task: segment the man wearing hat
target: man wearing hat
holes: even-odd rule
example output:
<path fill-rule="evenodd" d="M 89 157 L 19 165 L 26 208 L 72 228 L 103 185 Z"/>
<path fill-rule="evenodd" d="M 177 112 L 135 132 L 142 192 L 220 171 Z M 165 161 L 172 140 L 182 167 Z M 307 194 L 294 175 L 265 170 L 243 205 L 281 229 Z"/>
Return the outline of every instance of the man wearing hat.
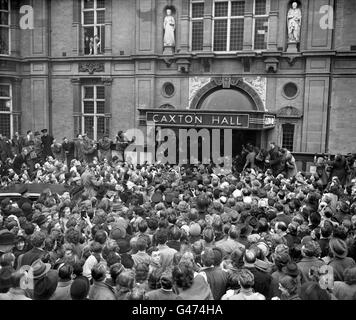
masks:
<path fill-rule="evenodd" d="M 33 246 L 33 248 L 29 251 L 24 254 L 19 256 L 18 261 L 18 266 L 22 267 L 20 266 L 30 265 L 42 257 L 45 253 L 44 249 L 46 236 L 45 233 L 44 233 L 40 231 L 36 231 L 32 236 L 31 238 L 31 242 Z"/>
<path fill-rule="evenodd" d="M 344 276 L 343 274 L 345 269 L 350 268 L 356 266 L 356 264 L 353 258 L 347 257 L 348 251 L 347 243 L 343 240 L 338 238 L 332 238 L 329 243 L 329 249 L 333 256 L 332 260 L 327 264 L 332 267 L 334 271 L 334 281 L 344 281 Z"/>
<path fill-rule="evenodd" d="M 42 143 L 42 154 L 44 159 L 45 159 L 49 156 L 50 156 L 54 157 L 51 146 L 52 146 L 54 139 L 53 137 L 48 134 L 48 130 L 46 129 L 42 129 L 41 131 L 42 135 L 41 139 Z"/>
<path fill-rule="evenodd" d="M 14 246 L 15 244 L 15 235 L 11 232 L 10 232 L 6 229 L 2 229 L 4 230 L 0 230 L 0 257 L 4 254 L 10 252 Z"/>

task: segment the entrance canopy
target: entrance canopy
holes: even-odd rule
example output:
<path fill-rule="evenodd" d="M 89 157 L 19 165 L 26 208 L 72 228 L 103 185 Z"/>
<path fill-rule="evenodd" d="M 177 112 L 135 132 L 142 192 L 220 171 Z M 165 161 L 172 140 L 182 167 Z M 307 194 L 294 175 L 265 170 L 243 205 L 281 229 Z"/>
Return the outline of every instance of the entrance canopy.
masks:
<path fill-rule="evenodd" d="M 208 128 L 232 129 L 255 130 L 261 130 L 270 129 L 275 127 L 275 114 L 262 111 L 244 111 L 238 112 L 229 110 L 223 111 L 201 110 L 202 109 L 186 110 L 185 109 L 179 110 L 142 109 L 139 109 L 140 113 L 140 125 L 147 125 L 148 122 L 153 122 L 156 126 L 167 127 L 177 127 Z"/>

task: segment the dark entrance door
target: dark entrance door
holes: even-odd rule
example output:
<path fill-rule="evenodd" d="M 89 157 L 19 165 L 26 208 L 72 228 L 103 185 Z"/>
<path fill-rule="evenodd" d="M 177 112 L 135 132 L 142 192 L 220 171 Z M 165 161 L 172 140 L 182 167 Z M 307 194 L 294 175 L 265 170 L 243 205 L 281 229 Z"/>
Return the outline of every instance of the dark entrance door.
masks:
<path fill-rule="evenodd" d="M 259 131 L 255 130 L 244 130 L 238 129 L 236 130 L 232 130 L 232 138 L 231 142 L 232 150 L 232 157 L 235 157 L 237 155 L 241 155 L 242 146 L 250 143 L 255 146 L 259 147 L 258 136 Z M 181 150 L 179 148 L 179 128 L 170 128 L 175 132 L 176 136 L 176 149 L 177 163 L 179 163 L 179 155 Z M 220 155 L 223 156 L 224 154 L 224 129 L 220 129 Z M 202 162 L 202 145 L 206 142 L 199 138 L 198 143 L 198 160 Z M 210 154 L 213 148 L 212 143 L 213 143 L 212 138 L 212 129 L 209 129 L 210 137 Z M 184 142 L 187 146 L 187 151 L 188 159 L 190 159 L 190 142 Z M 184 129 L 190 129 L 188 128 L 181 128 Z M 158 147 L 158 144 L 155 146 Z M 199 129 L 196 130 L 199 131 Z"/>
<path fill-rule="evenodd" d="M 232 133 L 232 154 L 234 158 L 236 155 L 240 155 L 242 150 L 242 146 L 248 144 L 246 143 L 250 143 L 254 146 L 258 145 L 257 144 L 257 131 L 253 130 L 233 130 Z"/>

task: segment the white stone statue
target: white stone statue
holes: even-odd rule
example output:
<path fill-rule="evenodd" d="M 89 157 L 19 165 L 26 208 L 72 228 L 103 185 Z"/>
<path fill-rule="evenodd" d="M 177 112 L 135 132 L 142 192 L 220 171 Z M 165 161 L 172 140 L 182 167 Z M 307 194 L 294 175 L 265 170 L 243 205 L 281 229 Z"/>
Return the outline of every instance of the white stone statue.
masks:
<path fill-rule="evenodd" d="M 299 42 L 300 40 L 301 20 L 301 10 L 296 6 L 298 6 L 297 2 L 293 2 L 292 4 L 292 8 L 289 9 L 287 18 L 288 28 L 288 42 Z"/>
<path fill-rule="evenodd" d="M 175 45 L 175 37 L 174 33 L 175 31 L 175 20 L 173 16 L 172 15 L 172 11 L 169 9 L 167 9 L 166 12 L 167 14 L 164 20 L 164 47 L 174 47 Z"/>

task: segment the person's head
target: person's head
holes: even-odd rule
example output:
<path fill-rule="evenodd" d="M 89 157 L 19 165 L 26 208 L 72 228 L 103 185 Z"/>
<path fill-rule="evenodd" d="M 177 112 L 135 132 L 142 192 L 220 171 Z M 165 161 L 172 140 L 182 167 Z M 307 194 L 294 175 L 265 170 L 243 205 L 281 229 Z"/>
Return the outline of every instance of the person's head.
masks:
<path fill-rule="evenodd" d="M 276 145 L 276 143 L 274 142 L 270 142 L 269 144 L 271 149 L 274 149 Z"/>
<path fill-rule="evenodd" d="M 44 232 L 40 231 L 35 231 L 37 232 L 34 232 L 31 238 L 31 242 L 34 247 L 39 248 L 43 248 L 45 244 L 45 242 L 46 236 Z"/>
<path fill-rule="evenodd" d="M 288 297 L 297 294 L 298 288 L 298 281 L 297 279 L 287 275 L 287 276 L 282 277 L 279 282 L 279 288 L 283 295 L 287 296 Z"/>
<path fill-rule="evenodd" d="M 94 281 L 102 282 L 105 280 L 106 276 L 106 272 L 107 272 L 105 264 L 101 263 L 98 263 L 92 268 L 91 273 L 92 277 Z"/>
<path fill-rule="evenodd" d="M 126 270 L 122 272 L 121 272 L 117 278 L 116 280 L 116 284 L 119 288 L 120 289 L 124 288 L 131 289 L 133 288 L 135 281 L 135 276 L 132 270 Z"/>
<path fill-rule="evenodd" d="M 239 272 L 238 277 L 238 281 L 241 287 L 245 289 L 249 289 L 253 287 L 254 285 L 254 276 L 252 272 L 250 270 L 246 269 L 243 269 Z"/>
<path fill-rule="evenodd" d="M 10 252 L 7 252 L 2 255 L 0 259 L 0 266 L 3 267 L 9 266 L 13 267 L 14 265 L 15 259 L 16 259 L 14 254 Z"/>
<path fill-rule="evenodd" d="M 136 242 L 136 247 L 138 251 L 145 251 L 147 248 L 147 243 L 145 239 L 143 238 L 138 238 Z"/>
<path fill-rule="evenodd" d="M 70 293 L 72 300 L 83 300 L 87 298 L 89 291 L 90 287 L 90 283 L 87 277 L 81 276 L 77 276 L 79 277 L 76 277 L 71 285 L 70 289 Z"/>
<path fill-rule="evenodd" d="M 168 237 L 167 230 L 163 229 L 159 229 L 156 234 L 156 239 L 158 244 L 162 245 L 166 243 L 168 239 Z"/>
<path fill-rule="evenodd" d="M 115 284 L 118 277 L 125 269 L 121 263 L 116 263 L 112 265 L 111 265 L 109 270 L 112 281 Z"/>
<path fill-rule="evenodd" d="M 58 271 L 59 280 L 62 281 L 67 281 L 71 280 L 73 272 L 73 268 L 70 264 L 66 263 L 63 263 L 65 264 L 59 266 Z"/>
<path fill-rule="evenodd" d="M 154 264 L 159 265 L 161 262 L 161 254 L 159 250 L 155 250 L 153 251 L 152 251 L 151 255 L 151 259 Z"/>
<path fill-rule="evenodd" d="M 194 279 L 194 270 L 192 265 L 188 263 L 184 262 L 180 263 L 179 264 L 179 265 L 174 267 L 172 273 L 173 280 L 176 285 L 180 288 L 184 290 L 188 289 L 192 286 Z"/>
<path fill-rule="evenodd" d="M 136 282 L 142 282 L 148 279 L 149 266 L 145 263 L 140 263 L 136 266 L 135 271 L 135 278 Z"/>
<path fill-rule="evenodd" d="M 173 287 L 173 281 L 172 274 L 170 272 L 166 272 L 161 275 L 160 280 L 161 288 L 165 290 L 171 290 Z"/>
<path fill-rule="evenodd" d="M 295 9 L 296 9 L 298 5 L 297 2 L 293 2 L 292 4 L 292 8 Z"/>
<path fill-rule="evenodd" d="M 167 9 L 166 12 L 169 17 L 172 13 L 172 10 L 171 9 Z"/>
<path fill-rule="evenodd" d="M 356 283 L 356 267 L 353 267 L 345 269 L 343 274 L 344 278 L 344 282 L 349 285 L 355 285 Z"/>
<path fill-rule="evenodd" d="M 206 248 L 201 254 L 201 261 L 203 265 L 203 266 L 208 267 L 214 266 L 215 259 L 215 255 L 213 250 L 210 248 Z"/>
<path fill-rule="evenodd" d="M 248 266 L 253 266 L 256 261 L 256 255 L 254 250 L 246 250 L 244 254 L 243 260 L 245 265 Z"/>
<path fill-rule="evenodd" d="M 301 251 L 302 251 L 302 255 L 306 257 L 319 257 L 321 253 L 321 249 L 319 243 L 317 242 L 318 241 L 310 240 L 303 245 Z"/>

